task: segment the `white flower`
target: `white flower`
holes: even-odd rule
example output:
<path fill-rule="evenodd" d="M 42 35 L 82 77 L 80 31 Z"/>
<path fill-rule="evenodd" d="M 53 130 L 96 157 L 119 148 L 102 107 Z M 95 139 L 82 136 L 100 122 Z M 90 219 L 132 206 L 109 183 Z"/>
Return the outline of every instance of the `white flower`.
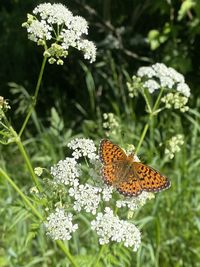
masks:
<path fill-rule="evenodd" d="M 184 143 L 184 139 L 183 135 L 179 134 L 177 134 L 167 141 L 167 145 L 165 149 L 165 154 L 171 159 L 173 159 L 176 152 L 179 152 L 181 150 L 180 145 L 181 147 Z"/>
<path fill-rule="evenodd" d="M 172 78 L 165 76 L 160 76 L 160 83 L 161 87 L 166 88 L 164 87 L 171 89 L 172 89 L 175 83 Z"/>
<path fill-rule="evenodd" d="M 51 32 L 51 28 L 44 20 L 40 21 L 34 20 L 33 21 L 29 27 L 27 29 L 28 35 L 31 40 L 36 42 L 40 39 L 50 40 L 52 37 Z"/>
<path fill-rule="evenodd" d="M 137 75 L 140 77 L 148 76 L 146 77 L 151 78 L 156 75 L 155 71 L 150 67 L 140 67 L 137 72 Z"/>
<path fill-rule="evenodd" d="M 160 86 L 155 80 L 151 79 L 150 79 L 145 82 L 144 83 L 144 87 L 145 87 L 150 91 L 148 92 L 152 93 L 156 90 L 160 88 Z"/>
<path fill-rule="evenodd" d="M 130 198 L 126 198 L 123 200 L 117 200 L 116 205 L 119 208 L 126 207 L 126 206 L 132 211 L 134 211 L 138 209 L 144 205 L 148 199 L 152 199 L 154 196 L 154 194 L 147 192 L 143 191 L 139 196 Z"/>
<path fill-rule="evenodd" d="M 169 93 L 162 97 L 161 100 L 164 104 L 165 102 L 165 106 L 168 110 L 169 109 L 173 107 L 174 109 L 178 109 L 182 112 L 184 112 L 188 110 L 190 108 L 187 106 L 186 105 L 188 101 L 188 98 L 185 96 L 179 93 Z"/>
<path fill-rule="evenodd" d="M 75 232 L 78 228 L 78 225 L 76 224 L 73 225 L 72 221 L 73 217 L 71 213 L 65 213 L 63 209 L 60 208 L 56 208 L 55 212 L 50 214 L 47 218 L 47 220 L 44 224 L 46 228 L 47 232 L 47 236 L 48 235 L 54 240 L 70 240 L 71 238 L 71 233 Z"/>
<path fill-rule="evenodd" d="M 41 18 L 41 19 L 46 20 L 50 24 L 56 24 L 60 25 L 64 24 L 68 27 L 73 19 L 73 15 L 72 14 L 64 5 L 60 4 L 56 4 L 44 3 L 45 4 L 40 4 L 33 10 L 33 14 L 37 15 L 39 14 Z"/>
<path fill-rule="evenodd" d="M 174 69 L 170 67 L 167 67 L 165 64 L 161 63 L 156 63 L 149 67 L 140 67 L 137 73 L 138 76 L 143 78 L 143 86 L 148 89 L 150 93 L 153 93 L 155 90 L 163 88 L 172 90 L 176 90 L 187 97 L 191 96 L 190 95 L 190 89 L 186 83 L 183 75 L 179 73 Z M 129 91 L 133 90 L 134 86 L 129 83 L 128 85 Z M 133 75 L 133 83 L 136 82 L 136 85 L 140 87 L 142 86 L 139 84 L 137 85 L 137 81 Z"/>
<path fill-rule="evenodd" d="M 95 145 L 93 141 L 93 140 L 88 139 L 84 138 L 75 138 L 77 139 L 73 139 L 69 144 L 68 142 L 68 147 L 74 150 L 72 154 L 72 155 L 75 159 L 79 159 L 81 157 L 87 157 L 92 160 L 96 159 L 97 158 L 96 151 L 97 150 Z"/>
<path fill-rule="evenodd" d="M 77 49 L 83 52 L 84 54 L 84 58 L 90 60 L 90 63 L 94 62 L 96 59 L 96 47 L 93 42 L 86 40 L 80 39 L 77 43 Z"/>
<path fill-rule="evenodd" d="M 105 185 L 102 190 L 102 198 L 104 201 L 108 201 L 112 198 L 113 188 L 114 187 L 110 186 Z"/>
<path fill-rule="evenodd" d="M 159 78 L 163 76 L 167 76 L 169 75 L 168 68 L 165 64 L 161 63 L 158 63 L 154 64 L 151 66 L 155 72 L 155 76 Z"/>
<path fill-rule="evenodd" d="M 184 76 L 178 72 L 174 69 L 170 67 L 168 69 L 168 76 L 172 78 L 175 82 L 180 83 L 184 83 L 185 81 Z"/>
<path fill-rule="evenodd" d="M 103 116 L 104 120 L 103 124 L 103 128 L 106 129 L 106 132 L 105 132 L 107 136 L 114 135 L 116 135 L 120 130 L 120 124 L 119 124 L 117 116 L 113 113 L 104 113 Z"/>
<path fill-rule="evenodd" d="M 77 186 L 79 184 L 79 180 L 77 179 L 80 175 L 81 173 L 78 167 L 78 165 L 75 159 L 73 158 L 67 158 L 64 160 L 60 160 L 57 164 L 52 167 L 51 168 L 51 174 L 54 178 L 54 182 L 58 184 L 61 184 Z"/>
<path fill-rule="evenodd" d="M 179 83 L 177 86 L 177 91 L 178 91 L 187 97 L 191 96 L 190 95 L 190 90 L 189 86 L 185 83 Z"/>
<path fill-rule="evenodd" d="M 87 212 L 94 214 L 96 214 L 96 211 L 99 205 L 101 198 L 100 194 L 101 190 L 100 188 L 96 187 L 86 183 L 85 185 L 80 185 L 69 189 L 69 195 L 75 199 L 73 207 L 75 211 L 81 211 L 81 209 L 83 209 Z"/>
<path fill-rule="evenodd" d="M 70 29 L 74 31 L 79 36 L 83 35 L 81 34 L 86 34 L 87 36 L 88 32 L 88 24 L 87 22 L 83 17 L 79 16 L 74 16 L 70 26 Z"/>
<path fill-rule="evenodd" d="M 110 241 L 123 242 L 126 247 L 132 247 L 133 251 L 137 251 L 140 245 L 141 241 L 141 236 L 140 232 L 136 226 L 124 220 L 119 220 L 118 216 L 114 216 L 113 211 L 108 207 L 105 208 L 105 213 L 98 213 L 96 219 L 91 222 L 91 228 L 96 231 L 98 236 L 99 236 L 99 242 L 101 245 L 106 244 L 108 244 Z"/>
<path fill-rule="evenodd" d="M 68 8 L 61 4 L 57 4 L 43 3 L 45 4 L 40 4 L 32 11 L 35 16 L 28 14 L 28 18 L 26 22 L 21 25 L 27 29 L 29 39 L 35 42 L 39 45 L 43 45 L 45 50 L 44 55 L 49 58 L 49 63 L 52 64 L 56 62 L 58 65 L 62 65 L 63 61 L 59 58 L 66 57 L 68 54 L 68 50 L 70 46 L 82 51 L 86 60 L 87 58 L 91 62 L 95 61 L 96 57 L 96 48 L 93 42 L 87 40 L 82 36 L 88 34 L 88 24 L 86 20 L 80 16 L 74 16 Z M 57 51 L 54 51 L 55 46 L 52 45 L 56 45 L 61 47 L 60 51 L 62 51 L 58 57 Z M 55 53 L 57 55 L 55 58 Z"/>
<path fill-rule="evenodd" d="M 77 46 L 77 36 L 75 32 L 67 29 L 63 29 L 60 36 L 61 36 L 62 40 L 62 44 L 61 45 L 64 49 L 68 50 L 70 46 L 75 47 Z"/>

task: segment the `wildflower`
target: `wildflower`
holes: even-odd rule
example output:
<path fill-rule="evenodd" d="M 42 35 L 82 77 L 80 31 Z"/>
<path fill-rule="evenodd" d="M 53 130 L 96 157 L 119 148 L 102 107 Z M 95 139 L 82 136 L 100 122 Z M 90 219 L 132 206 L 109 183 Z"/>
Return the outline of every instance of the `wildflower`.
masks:
<path fill-rule="evenodd" d="M 129 95 L 132 99 L 134 96 L 138 96 L 138 94 L 140 91 L 143 85 L 141 77 L 140 77 L 133 75 L 132 78 L 132 82 L 127 82 L 128 91 L 129 93 Z"/>
<path fill-rule="evenodd" d="M 116 205 L 118 208 L 127 207 L 132 211 L 134 211 L 138 209 L 144 205 L 148 199 L 150 199 L 154 198 L 154 194 L 152 193 L 147 192 L 143 191 L 141 194 L 136 197 L 132 198 L 126 198 L 122 200 L 117 200 Z"/>
<path fill-rule="evenodd" d="M 176 70 L 170 67 L 168 68 L 165 64 L 161 63 L 156 63 L 149 67 L 142 67 L 138 69 L 137 75 L 141 78 L 142 78 L 144 83 L 143 87 L 148 89 L 149 92 L 152 93 L 156 90 L 163 88 L 177 91 L 183 95 L 188 98 L 190 95 L 190 90 L 189 86 L 185 83 L 184 76 L 176 71 Z M 134 81 L 136 79 L 133 79 L 133 83 Z"/>
<path fill-rule="evenodd" d="M 75 159 L 73 158 L 67 158 L 64 160 L 60 160 L 57 164 L 52 167 L 51 168 L 51 174 L 54 178 L 54 182 L 58 184 L 61 184 L 77 186 L 79 184 L 79 180 L 77 179 L 80 175 L 81 173 L 77 163 Z"/>
<path fill-rule="evenodd" d="M 179 134 L 175 136 L 174 136 L 170 139 L 169 139 L 167 143 L 167 147 L 165 149 L 165 154 L 171 159 L 173 159 L 176 152 L 179 152 L 181 148 L 179 147 L 182 146 L 184 143 L 184 139 L 183 135 Z"/>
<path fill-rule="evenodd" d="M 155 80 L 151 79 L 150 79 L 145 82 L 144 83 L 144 87 L 148 89 L 150 93 L 152 93 L 156 90 L 160 88 L 160 86 Z"/>
<path fill-rule="evenodd" d="M 38 191 L 37 187 L 33 186 L 35 187 L 31 187 L 30 189 L 30 193 L 33 194 L 38 194 L 39 193 L 39 189 Z"/>
<path fill-rule="evenodd" d="M 188 111 L 189 107 L 187 106 L 186 105 L 188 101 L 188 99 L 187 97 L 182 95 L 179 93 L 168 93 L 168 94 L 161 98 L 161 101 L 166 104 L 165 105 L 166 108 L 169 109 L 173 107 L 174 109 L 178 109 L 182 112 Z"/>
<path fill-rule="evenodd" d="M 91 212 L 92 214 L 96 214 L 96 211 L 99 205 L 101 198 L 100 194 L 101 190 L 100 188 L 96 187 L 86 183 L 85 185 L 81 185 L 69 188 L 69 195 L 75 199 L 73 207 L 75 211 L 81 211 L 81 209 L 83 209 L 87 212 Z"/>
<path fill-rule="evenodd" d="M 114 215 L 112 210 L 108 207 L 106 207 L 105 210 L 104 214 L 100 212 L 99 214 L 98 212 L 96 219 L 91 222 L 91 228 L 96 231 L 98 236 L 99 236 L 99 242 L 101 245 L 106 244 L 108 244 L 110 241 L 123 242 L 126 247 L 132 247 L 133 251 L 137 251 L 140 245 L 141 241 L 141 236 L 140 232 L 136 226 L 124 220 L 120 220 L 118 217 Z"/>
<path fill-rule="evenodd" d="M 155 70 L 151 67 L 140 67 L 137 73 L 138 76 L 141 77 L 147 76 L 149 78 L 153 78 L 151 77 L 156 76 L 156 74 Z"/>
<path fill-rule="evenodd" d="M 89 139 L 83 138 L 77 138 L 68 143 L 68 147 L 74 150 L 72 154 L 72 155 L 75 159 L 79 159 L 81 157 L 87 157 L 92 160 L 97 158 L 96 151 L 97 150 L 93 141 Z"/>
<path fill-rule="evenodd" d="M 105 201 L 109 201 L 112 197 L 113 188 L 114 187 L 110 186 L 105 185 L 102 190 L 102 199 Z"/>
<path fill-rule="evenodd" d="M 3 117 L 5 117 L 4 111 L 5 112 L 9 109 L 11 108 L 9 104 L 8 105 L 8 101 L 3 98 L 5 97 L 0 96 L 0 119 L 1 121 Z"/>
<path fill-rule="evenodd" d="M 68 10 L 68 8 L 61 4 L 56 4 L 44 3 L 38 5 L 33 11 L 33 15 L 28 14 L 26 22 L 21 25 L 27 29 L 29 39 L 44 47 L 44 56 L 49 58 L 49 63 L 52 64 L 56 62 L 58 65 L 62 65 L 64 61 L 60 58 L 65 58 L 68 54 L 69 47 L 72 47 L 79 50 L 83 52 L 84 58 L 90 60 L 90 62 L 94 62 L 96 58 L 96 48 L 93 42 L 87 40 L 82 37 L 83 34 L 86 35 L 88 34 L 88 24 L 86 20 L 80 16 L 73 16 L 72 12 Z"/>
<path fill-rule="evenodd" d="M 110 136 L 110 134 L 115 135 L 116 135 L 118 130 L 119 130 L 120 126 L 116 116 L 112 113 L 104 113 L 103 116 L 104 120 L 103 124 L 103 128 L 107 130 L 106 133 L 107 136 Z"/>
<path fill-rule="evenodd" d="M 34 168 L 34 171 L 37 176 L 41 176 L 43 172 L 43 168 L 39 167 L 35 167 L 37 168 Z"/>
<path fill-rule="evenodd" d="M 47 232 L 46 234 L 50 236 L 53 240 L 70 240 L 71 238 L 71 234 L 77 230 L 78 229 L 78 225 L 77 224 L 73 224 L 72 221 L 73 217 L 71 213 L 65 213 L 63 209 L 61 208 L 56 208 L 55 212 L 51 213 L 47 218 L 46 222 L 44 224 L 46 228 Z"/>
<path fill-rule="evenodd" d="M 3 110 L 8 111 L 6 110 L 11 109 L 10 105 L 9 105 L 7 100 L 4 99 L 4 97 L 0 96 L 0 110 Z"/>

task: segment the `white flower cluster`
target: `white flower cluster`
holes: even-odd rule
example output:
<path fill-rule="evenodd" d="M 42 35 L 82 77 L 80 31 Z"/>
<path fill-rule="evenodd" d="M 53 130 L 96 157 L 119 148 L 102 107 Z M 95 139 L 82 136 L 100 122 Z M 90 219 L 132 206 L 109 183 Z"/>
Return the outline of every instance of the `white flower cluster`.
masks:
<path fill-rule="evenodd" d="M 159 88 L 171 89 L 175 90 L 179 92 L 183 95 L 188 98 L 190 95 L 190 89 L 188 85 L 185 82 L 184 76 L 176 71 L 176 70 L 170 67 L 167 67 L 165 64 L 161 63 L 156 63 L 149 67 L 140 67 L 137 73 L 138 76 L 145 79 L 144 82 L 144 87 L 148 89 L 150 93 L 152 93 L 156 90 L 161 89 Z"/>
<path fill-rule="evenodd" d="M 132 78 L 132 82 L 127 82 L 127 86 L 129 94 L 129 97 L 132 98 L 135 96 L 138 96 L 138 94 L 141 89 L 141 88 L 143 85 L 141 77 L 140 77 L 133 75 Z"/>
<path fill-rule="evenodd" d="M 148 199 L 150 199 L 154 198 L 154 194 L 152 193 L 147 192 L 143 191 L 141 194 L 136 197 L 132 198 L 127 198 L 123 200 L 117 200 L 116 205 L 118 208 L 127 207 L 132 211 L 134 211 L 138 209 L 144 205 Z"/>
<path fill-rule="evenodd" d="M 117 134 L 117 130 L 118 132 L 120 128 L 120 125 L 118 121 L 117 120 L 117 116 L 112 113 L 104 113 L 103 116 L 104 120 L 103 124 L 103 128 L 107 130 L 106 133 L 107 136 L 110 136 L 110 134 L 115 135 Z"/>
<path fill-rule="evenodd" d="M 189 107 L 186 105 L 188 101 L 188 99 L 187 97 L 182 95 L 179 93 L 171 93 L 171 92 L 169 93 L 163 97 L 161 99 L 162 102 L 165 103 L 165 107 L 168 109 L 172 108 L 173 107 L 174 109 L 178 109 L 182 112 L 185 112 L 189 110 Z"/>
<path fill-rule="evenodd" d="M 79 16 L 74 16 L 68 8 L 61 4 L 56 4 L 44 3 L 38 5 L 33 11 L 34 15 L 28 14 L 27 22 L 23 23 L 22 26 L 26 28 L 28 33 L 28 38 L 33 41 L 38 43 L 38 45 L 43 45 L 45 49 L 44 55 L 49 57 L 49 63 L 53 64 L 55 61 L 58 64 L 63 64 L 62 57 L 67 57 L 69 47 L 73 47 L 83 52 L 84 58 L 90 60 L 90 62 L 94 62 L 96 58 L 96 48 L 93 42 L 89 41 L 86 39 L 82 38 L 82 34 L 87 35 L 88 33 L 88 25 L 87 21 L 83 18 Z M 50 40 L 52 42 L 50 45 Z"/>
<path fill-rule="evenodd" d="M 64 160 L 60 160 L 57 164 L 52 167 L 51 168 L 51 174 L 54 178 L 54 182 L 58 184 L 63 184 L 72 186 L 76 186 L 79 184 L 79 180 L 77 179 L 81 174 L 81 172 L 78 166 L 78 164 L 74 158 L 67 158 Z"/>
<path fill-rule="evenodd" d="M 71 234 L 77 230 L 78 229 L 78 225 L 77 224 L 73 224 L 72 221 L 73 217 L 71 213 L 65 213 L 63 209 L 59 208 L 56 208 L 55 212 L 50 214 L 47 218 L 46 222 L 44 224 L 46 228 L 47 232 L 47 236 L 48 235 L 54 240 L 70 240 L 71 238 Z"/>
<path fill-rule="evenodd" d="M 115 189 L 111 186 L 105 185 L 104 186 L 102 190 L 102 199 L 105 201 L 109 201 L 112 197 L 113 189 Z"/>
<path fill-rule="evenodd" d="M 181 150 L 180 145 L 181 147 L 184 143 L 184 136 L 180 134 L 176 134 L 178 135 L 172 137 L 167 143 L 167 147 L 165 149 L 165 154 L 171 159 L 173 159 L 176 152 L 179 152 Z"/>
<path fill-rule="evenodd" d="M 123 242 L 126 247 L 132 247 L 133 251 L 137 251 L 140 245 L 141 241 L 141 236 L 140 232 L 136 226 L 124 220 L 119 220 L 118 216 L 114 216 L 113 211 L 108 207 L 105 208 L 105 213 L 98 213 L 96 219 L 91 222 L 91 228 L 96 231 L 99 236 L 99 242 L 101 245 L 109 243 L 110 241 Z"/>
<path fill-rule="evenodd" d="M 73 205 L 73 209 L 76 211 L 81 211 L 81 209 L 83 209 L 87 212 L 89 213 L 96 214 L 96 212 L 99 206 L 99 204 L 101 200 L 108 201 L 111 199 L 112 195 L 113 188 L 111 187 L 105 186 L 103 189 L 99 187 L 93 186 L 89 184 L 85 183 L 84 185 L 80 185 L 75 187 L 71 187 L 69 190 L 69 195 L 75 199 Z"/>
<path fill-rule="evenodd" d="M 70 214 L 65 212 L 59 198 L 59 207 L 56 205 L 56 210 L 47 217 L 45 224 L 47 230 L 47 234 L 54 239 L 68 240 L 71 238 L 71 234 L 78 228 L 77 224 L 73 225 L 72 221 L 72 213 L 84 211 L 97 217 L 91 222 L 92 229 L 96 231 L 99 238 L 100 244 L 105 244 L 111 241 L 122 242 L 125 246 L 130 247 L 135 251 L 137 250 L 141 242 L 140 232 L 134 224 L 124 220 L 120 220 L 118 216 L 114 216 L 112 209 L 107 207 L 104 213 L 98 212 L 101 208 L 101 204 L 111 200 L 114 187 L 106 185 L 102 187 L 95 186 L 86 182 L 81 185 L 81 181 L 85 180 L 84 173 L 85 163 L 81 172 L 81 163 L 77 161 L 82 157 L 89 157 L 89 164 L 92 165 L 92 172 L 100 172 L 100 166 L 97 154 L 97 150 L 92 140 L 83 138 L 77 138 L 69 142 L 68 147 L 72 149 L 72 158 L 67 157 L 65 160 L 61 160 L 51 168 L 51 174 L 53 177 L 53 183 L 66 185 L 62 187 L 64 193 L 67 197 L 69 202 L 65 207 L 74 210 Z M 135 198 L 125 198 L 114 203 L 119 208 L 128 207 L 130 212 L 134 211 L 145 204 L 147 200 L 151 198 L 153 194 L 144 192 Z M 94 176 L 89 170 L 88 172 L 91 178 L 90 181 L 100 179 L 99 175 Z M 132 152 L 135 148 L 131 147 L 128 149 Z M 134 160 L 138 161 L 139 159 L 134 156 Z M 57 186 L 53 189 L 57 190 Z M 58 188 L 60 194 L 60 188 Z"/>
<path fill-rule="evenodd" d="M 0 120 L 1 118 L 3 110 L 4 111 L 8 111 L 6 110 L 11 109 L 10 105 L 9 105 L 7 100 L 4 99 L 4 97 L 0 96 Z"/>
<path fill-rule="evenodd" d="M 94 140 L 83 138 L 75 138 L 77 139 L 73 139 L 69 144 L 68 142 L 68 147 L 73 150 L 74 150 L 72 154 L 72 155 L 75 159 L 79 159 L 81 157 L 87 157 L 91 160 L 93 160 L 97 158 L 96 151 L 97 150 L 95 145 L 93 141 Z"/>
<path fill-rule="evenodd" d="M 85 185 L 80 185 L 69 189 L 69 195 L 75 199 L 73 207 L 75 211 L 81 211 L 81 209 L 83 209 L 87 212 L 94 214 L 95 214 L 101 200 L 101 194 L 100 196 L 101 189 L 99 188 L 86 183 Z"/>

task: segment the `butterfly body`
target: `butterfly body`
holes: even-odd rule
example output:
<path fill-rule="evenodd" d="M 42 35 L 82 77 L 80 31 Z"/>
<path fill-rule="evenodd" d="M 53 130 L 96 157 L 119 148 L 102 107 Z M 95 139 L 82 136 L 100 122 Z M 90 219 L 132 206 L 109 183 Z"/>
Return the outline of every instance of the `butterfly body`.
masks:
<path fill-rule="evenodd" d="M 125 152 L 118 146 L 114 144 L 110 141 L 104 138 L 100 143 L 99 150 L 99 156 L 101 161 L 103 165 L 101 171 L 103 179 L 106 184 L 111 185 L 117 189 L 120 193 L 126 196 L 137 196 L 142 193 L 142 191 L 154 192 L 158 192 L 167 188 L 170 186 L 170 182 L 167 177 L 163 176 L 159 172 L 148 166 L 140 162 L 136 162 L 133 155 L 127 156 Z"/>

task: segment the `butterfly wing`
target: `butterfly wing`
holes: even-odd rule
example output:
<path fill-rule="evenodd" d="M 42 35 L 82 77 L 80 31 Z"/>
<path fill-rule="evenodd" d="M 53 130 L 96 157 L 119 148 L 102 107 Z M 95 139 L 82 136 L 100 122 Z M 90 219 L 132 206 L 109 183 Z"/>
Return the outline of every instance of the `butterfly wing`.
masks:
<path fill-rule="evenodd" d="M 152 168 L 139 162 L 133 162 L 133 167 L 138 178 L 138 180 L 142 189 L 142 190 L 150 192 L 157 192 L 161 191 L 170 187 L 170 182 L 168 178 L 160 174 L 159 172 Z"/>
<path fill-rule="evenodd" d="M 117 185 L 117 189 L 119 193 L 123 194 L 125 196 L 137 196 L 142 193 L 142 188 L 140 184 L 140 182 L 135 174 L 134 170 L 132 168 L 127 175 L 126 179 L 122 181 Z"/>
<path fill-rule="evenodd" d="M 102 139 L 99 146 L 99 155 L 100 159 L 103 164 L 101 171 L 102 176 L 105 183 L 109 185 L 114 185 L 119 176 L 118 174 L 120 166 L 120 162 L 121 163 L 126 160 L 127 157 L 124 151 L 118 146 L 114 144 L 110 141 L 106 139 Z"/>
<path fill-rule="evenodd" d="M 114 144 L 110 141 L 106 139 L 102 139 L 99 146 L 99 156 L 102 163 L 106 165 L 114 164 L 120 161 L 122 161 L 126 159 L 127 157 L 124 151 L 118 146 Z"/>

